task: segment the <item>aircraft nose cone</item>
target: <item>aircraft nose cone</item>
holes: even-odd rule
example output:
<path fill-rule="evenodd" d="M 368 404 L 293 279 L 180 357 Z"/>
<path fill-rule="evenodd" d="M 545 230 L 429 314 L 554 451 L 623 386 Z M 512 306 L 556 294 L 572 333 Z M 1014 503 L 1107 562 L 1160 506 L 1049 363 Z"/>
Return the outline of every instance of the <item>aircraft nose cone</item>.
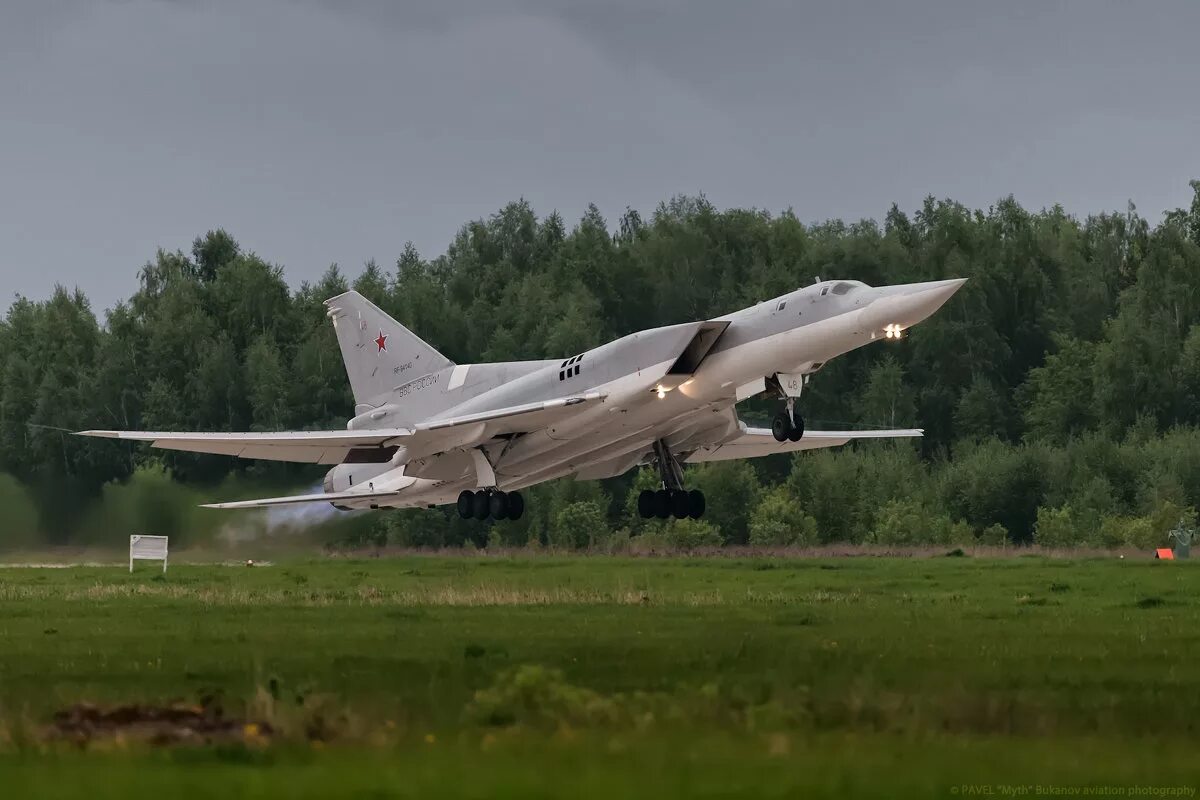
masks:
<path fill-rule="evenodd" d="M 966 283 L 966 279 L 943 280 L 883 287 L 883 294 L 860 312 L 860 321 L 870 329 L 883 329 L 888 326 L 897 326 L 901 329 L 907 328 L 929 317 Z"/>
<path fill-rule="evenodd" d="M 919 295 L 927 301 L 937 301 L 935 309 L 945 302 L 965 284 L 967 279 L 963 278 L 952 279 L 911 284 L 904 285 L 906 295 Z"/>

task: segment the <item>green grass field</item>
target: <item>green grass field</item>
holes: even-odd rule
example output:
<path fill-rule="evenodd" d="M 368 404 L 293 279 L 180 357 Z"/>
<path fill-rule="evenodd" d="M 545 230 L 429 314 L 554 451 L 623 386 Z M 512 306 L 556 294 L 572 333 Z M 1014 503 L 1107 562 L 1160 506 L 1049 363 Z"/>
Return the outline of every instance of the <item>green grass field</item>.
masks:
<path fill-rule="evenodd" d="M 1200 568 L 1185 562 L 953 558 L 734 559 L 730 558 L 462 557 L 286 562 L 264 567 L 172 566 L 164 578 L 146 564 L 130 577 L 122 567 L 0 569 L 0 785 L 3 796 L 384 797 L 952 796 L 1091 787 L 1116 796 L 1200 785 L 1200 756 L 1191 742 L 1200 728 Z M 53 735 L 53 713 L 77 703 L 202 705 L 259 726 L 210 744 L 154 745 L 130 730 L 67 742 Z"/>

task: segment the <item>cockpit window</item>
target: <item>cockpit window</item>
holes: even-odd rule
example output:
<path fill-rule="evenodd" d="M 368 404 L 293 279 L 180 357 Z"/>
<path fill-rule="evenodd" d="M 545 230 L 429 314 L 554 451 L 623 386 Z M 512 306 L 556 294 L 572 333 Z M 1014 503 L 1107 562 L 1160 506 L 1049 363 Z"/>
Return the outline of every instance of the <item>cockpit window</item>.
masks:
<path fill-rule="evenodd" d="M 855 288 L 855 284 L 844 282 L 837 282 L 832 288 L 832 293 L 836 295 L 842 295 L 846 294 L 854 288 Z"/>

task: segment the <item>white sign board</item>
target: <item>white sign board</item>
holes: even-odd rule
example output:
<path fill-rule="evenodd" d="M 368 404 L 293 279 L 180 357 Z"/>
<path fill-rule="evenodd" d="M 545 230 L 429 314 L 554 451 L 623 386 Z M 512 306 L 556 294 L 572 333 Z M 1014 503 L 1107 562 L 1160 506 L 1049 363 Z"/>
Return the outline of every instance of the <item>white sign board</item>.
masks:
<path fill-rule="evenodd" d="M 163 572 L 165 573 L 167 565 L 168 547 L 168 536 L 130 535 L 129 566 L 130 572 L 132 572 L 134 559 L 147 560 L 161 560 L 163 564 Z"/>

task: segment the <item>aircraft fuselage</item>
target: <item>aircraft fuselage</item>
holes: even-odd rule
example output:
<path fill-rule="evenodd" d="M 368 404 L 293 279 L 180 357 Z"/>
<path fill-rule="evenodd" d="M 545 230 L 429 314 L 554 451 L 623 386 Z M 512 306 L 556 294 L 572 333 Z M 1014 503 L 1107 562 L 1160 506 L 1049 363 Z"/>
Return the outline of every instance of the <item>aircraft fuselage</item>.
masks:
<path fill-rule="evenodd" d="M 502 425 L 463 426 L 459 447 L 428 454 L 399 447 L 386 463 L 340 464 L 326 478 L 326 492 L 345 491 L 367 484 L 374 493 L 394 492 L 394 499 L 341 501 L 341 508 L 408 507 L 450 503 L 463 489 L 490 488 L 511 491 L 561 476 L 606 477 L 632 468 L 651 443 L 663 441 L 674 450 L 688 450 L 689 442 L 710 441 L 732 422 L 728 410 L 739 400 L 768 390 L 798 397 L 808 376 L 831 359 L 876 340 L 895 338 L 936 311 L 964 282 L 958 279 L 875 288 L 851 281 L 825 281 L 704 323 L 687 323 L 637 332 L 568 358 L 556 360 L 455 366 L 401 383 L 377 405 L 360 406 L 347 427 L 356 430 L 387 429 L 415 422 L 420 409 L 442 409 L 428 420 L 450 419 L 587 392 L 599 393 L 604 400 L 532 433 L 508 434 Z"/>

